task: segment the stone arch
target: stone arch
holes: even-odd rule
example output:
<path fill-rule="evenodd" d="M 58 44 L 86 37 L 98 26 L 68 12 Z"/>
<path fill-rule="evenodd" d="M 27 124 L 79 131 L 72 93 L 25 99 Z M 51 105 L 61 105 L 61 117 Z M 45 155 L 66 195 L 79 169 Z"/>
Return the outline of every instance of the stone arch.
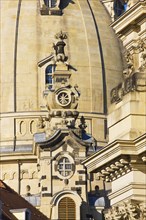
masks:
<path fill-rule="evenodd" d="M 82 199 L 81 198 L 77 193 L 78 192 L 67 190 L 63 190 L 65 191 L 62 191 L 56 194 L 53 198 L 51 202 L 52 212 L 51 210 L 52 214 L 52 219 L 58 219 L 59 215 L 59 205 L 62 200 L 63 202 L 63 199 L 67 199 L 69 201 L 73 204 L 75 204 L 74 208 L 75 212 L 75 219 L 80 219 L 80 207 L 82 203 Z"/>

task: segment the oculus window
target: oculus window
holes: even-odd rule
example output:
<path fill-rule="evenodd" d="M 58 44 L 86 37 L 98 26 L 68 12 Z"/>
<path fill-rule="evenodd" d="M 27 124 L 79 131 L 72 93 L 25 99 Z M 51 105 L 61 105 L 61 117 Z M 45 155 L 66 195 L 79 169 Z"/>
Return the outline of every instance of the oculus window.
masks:
<path fill-rule="evenodd" d="M 70 161 L 67 157 L 64 157 L 60 159 L 58 163 L 58 168 L 59 174 L 63 176 L 63 177 L 67 177 L 71 175 L 72 171 L 72 165 Z"/>

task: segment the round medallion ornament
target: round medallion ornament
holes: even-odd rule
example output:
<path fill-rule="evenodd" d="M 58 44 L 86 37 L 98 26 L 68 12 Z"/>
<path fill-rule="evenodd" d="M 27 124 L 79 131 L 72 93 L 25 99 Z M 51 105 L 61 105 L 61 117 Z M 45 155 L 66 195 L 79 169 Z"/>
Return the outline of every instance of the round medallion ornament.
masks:
<path fill-rule="evenodd" d="M 56 96 L 57 103 L 62 106 L 64 107 L 69 105 L 71 102 L 71 96 L 69 92 L 67 91 L 60 91 Z"/>

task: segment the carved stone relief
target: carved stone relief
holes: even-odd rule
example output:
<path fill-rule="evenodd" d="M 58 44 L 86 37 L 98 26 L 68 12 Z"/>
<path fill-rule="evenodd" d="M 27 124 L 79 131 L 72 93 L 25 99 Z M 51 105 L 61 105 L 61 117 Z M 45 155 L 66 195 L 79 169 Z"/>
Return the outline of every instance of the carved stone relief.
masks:
<path fill-rule="evenodd" d="M 110 93 L 111 99 L 111 103 L 117 103 L 123 99 L 123 96 L 130 92 L 135 91 L 143 92 L 146 91 L 146 77 L 145 73 L 146 67 L 146 51 L 145 53 L 146 45 L 146 40 L 144 39 L 137 39 L 133 44 L 124 54 L 127 65 L 127 67 L 123 72 L 123 82 L 111 90 L 111 95 Z"/>
<path fill-rule="evenodd" d="M 142 92 L 146 92 L 146 74 L 143 72 L 139 73 L 141 72 L 137 72 L 135 73 L 131 76 L 127 78 L 123 81 L 124 82 L 120 84 L 116 87 L 111 90 L 111 95 L 110 93 L 111 99 L 111 103 L 117 103 L 123 99 L 123 96 L 130 92 L 137 91 Z"/>
<path fill-rule="evenodd" d="M 68 58 L 65 54 L 64 47 L 65 49 L 66 43 L 65 44 L 64 40 L 67 39 L 67 34 L 62 32 L 62 31 L 58 33 L 55 35 L 55 37 L 58 41 L 57 40 L 56 45 L 54 42 L 53 47 L 55 51 L 55 61 L 57 62 L 62 61 L 60 62 L 65 62 Z"/>
<path fill-rule="evenodd" d="M 46 138 L 50 137 L 56 130 L 64 127 L 65 128 L 70 128 L 74 129 L 75 128 L 76 120 L 79 114 L 78 111 L 68 111 L 70 110 L 64 111 L 57 110 L 53 110 L 49 112 L 47 117 L 42 118 L 40 115 L 40 118 L 38 120 L 38 132 L 40 132 L 44 134 Z"/>
<path fill-rule="evenodd" d="M 132 46 L 133 52 L 133 53 L 137 54 L 143 52 L 146 48 L 146 39 L 143 39 L 139 38 L 139 39 L 134 42 L 136 43 Z"/>
<path fill-rule="evenodd" d="M 141 65 L 140 64 L 139 70 L 143 72 L 146 71 L 146 52 L 143 52 L 140 57 L 140 61 Z"/>
<path fill-rule="evenodd" d="M 3 180 L 12 180 L 16 178 L 17 173 L 15 172 L 4 172 L 6 173 L 2 173 L 1 178 Z"/>
<path fill-rule="evenodd" d="M 32 100 L 27 100 L 23 102 L 23 110 L 27 111 L 32 110 L 33 110 L 34 106 L 34 104 Z"/>
<path fill-rule="evenodd" d="M 144 203 L 140 203 L 135 201 L 130 201 L 127 203 L 123 203 L 108 210 L 107 213 L 103 214 L 105 215 L 105 220 L 145 220 L 146 218 L 146 210 L 145 205 Z"/>
<path fill-rule="evenodd" d="M 145 56 L 144 54 L 146 53 L 145 49 L 146 51 L 146 40 L 144 39 L 139 38 L 138 40 L 134 40 L 133 44 L 128 48 L 124 54 L 125 59 L 127 64 L 127 69 L 128 69 L 130 73 L 134 73 L 134 71 L 136 71 L 140 68 L 141 64 L 141 62 L 145 62 L 142 60 L 145 60 Z"/>
<path fill-rule="evenodd" d="M 125 60 L 126 58 L 127 67 L 130 68 L 133 66 L 133 56 L 131 52 L 132 51 L 126 50 L 126 52 L 124 54 Z"/>

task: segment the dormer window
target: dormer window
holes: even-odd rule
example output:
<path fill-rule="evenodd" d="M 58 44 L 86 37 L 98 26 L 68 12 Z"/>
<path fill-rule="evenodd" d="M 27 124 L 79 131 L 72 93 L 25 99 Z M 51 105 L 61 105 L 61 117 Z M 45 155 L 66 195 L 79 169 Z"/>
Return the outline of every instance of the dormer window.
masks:
<path fill-rule="evenodd" d="M 48 7 L 51 8 L 56 7 L 57 1 L 58 0 L 44 0 L 44 4 Z"/>
<path fill-rule="evenodd" d="M 41 15 L 62 15 L 62 11 L 59 6 L 60 6 L 60 0 L 40 0 L 40 4 L 41 8 L 40 9 Z"/>

